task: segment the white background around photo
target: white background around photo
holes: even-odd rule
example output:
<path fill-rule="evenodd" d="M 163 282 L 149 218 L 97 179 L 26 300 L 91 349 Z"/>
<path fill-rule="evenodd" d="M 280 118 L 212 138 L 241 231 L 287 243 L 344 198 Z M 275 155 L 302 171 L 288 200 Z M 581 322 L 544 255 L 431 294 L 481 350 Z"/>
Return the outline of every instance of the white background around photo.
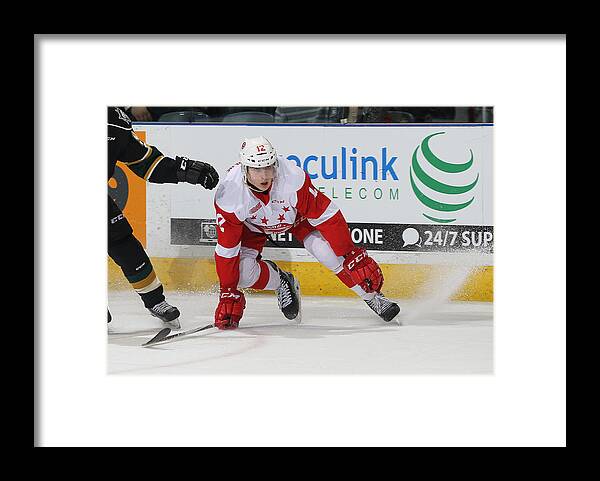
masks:
<path fill-rule="evenodd" d="M 399 36 L 326 38 L 167 37 L 45 36 L 35 38 L 36 295 L 36 444 L 40 446 L 467 446 L 564 446 L 566 442 L 566 259 L 565 255 L 566 199 L 566 36 L 527 37 Z M 107 262 L 106 247 L 106 107 L 110 105 L 206 105 L 494 106 L 494 375 L 185 375 L 108 375 L 106 349 Z M 267 75 L 245 75 L 243 69 L 255 60 L 268 59 Z M 152 67 L 151 76 L 132 70 L 132 58 Z"/>

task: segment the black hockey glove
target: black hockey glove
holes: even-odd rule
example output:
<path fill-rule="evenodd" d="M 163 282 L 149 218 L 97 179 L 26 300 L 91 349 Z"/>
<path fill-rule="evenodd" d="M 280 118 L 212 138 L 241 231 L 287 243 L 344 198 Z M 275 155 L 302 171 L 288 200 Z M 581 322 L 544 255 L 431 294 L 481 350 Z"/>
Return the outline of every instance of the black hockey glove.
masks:
<path fill-rule="evenodd" d="M 200 184 L 205 188 L 211 190 L 218 184 L 219 178 L 217 171 L 209 164 L 204 162 L 192 160 L 186 157 L 177 156 L 175 160 L 181 163 L 180 164 L 177 173 L 177 175 L 179 182 L 186 182 L 192 184 Z"/>

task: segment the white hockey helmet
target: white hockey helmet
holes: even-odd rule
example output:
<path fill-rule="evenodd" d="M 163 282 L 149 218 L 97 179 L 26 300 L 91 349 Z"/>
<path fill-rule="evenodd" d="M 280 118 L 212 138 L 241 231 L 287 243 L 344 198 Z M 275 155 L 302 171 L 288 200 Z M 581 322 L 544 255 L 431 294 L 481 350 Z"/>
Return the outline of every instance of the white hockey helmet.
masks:
<path fill-rule="evenodd" d="M 242 165 L 246 167 L 261 168 L 273 165 L 277 166 L 277 155 L 276 151 L 269 141 L 264 136 L 258 136 L 260 137 L 246 138 L 245 137 L 241 145 L 239 156 Z"/>

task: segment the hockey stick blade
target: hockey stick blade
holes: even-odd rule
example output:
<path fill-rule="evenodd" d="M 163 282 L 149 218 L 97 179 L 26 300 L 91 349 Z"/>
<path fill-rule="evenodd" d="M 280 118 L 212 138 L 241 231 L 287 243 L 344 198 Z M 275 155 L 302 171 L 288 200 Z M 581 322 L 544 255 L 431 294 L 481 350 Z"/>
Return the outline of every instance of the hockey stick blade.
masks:
<path fill-rule="evenodd" d="M 154 337 L 142 345 L 142 346 L 146 346 L 157 343 L 163 340 L 171 333 L 171 329 L 169 328 L 163 328 L 162 330 L 157 333 Z"/>
<path fill-rule="evenodd" d="M 151 339 L 142 345 L 142 347 L 151 346 L 160 343 L 167 342 L 178 337 L 187 335 L 206 330 L 210 328 L 215 328 L 214 324 L 210 324 L 205 326 L 199 327 L 189 330 L 170 335 L 171 329 L 169 328 L 164 328 Z"/>

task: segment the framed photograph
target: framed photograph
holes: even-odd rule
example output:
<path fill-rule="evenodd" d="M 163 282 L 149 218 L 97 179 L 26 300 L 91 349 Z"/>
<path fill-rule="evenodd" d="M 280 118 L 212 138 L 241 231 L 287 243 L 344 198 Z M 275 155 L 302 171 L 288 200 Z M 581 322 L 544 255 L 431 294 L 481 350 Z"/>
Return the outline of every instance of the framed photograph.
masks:
<path fill-rule="evenodd" d="M 111 107 L 108 112 L 109 198 L 109 280 L 108 373 L 208 374 L 493 374 L 493 106 L 372 106 L 327 106 L 213 107 Z M 205 175 L 214 183 L 205 187 Z M 233 315 L 230 324 L 220 318 Z"/>

